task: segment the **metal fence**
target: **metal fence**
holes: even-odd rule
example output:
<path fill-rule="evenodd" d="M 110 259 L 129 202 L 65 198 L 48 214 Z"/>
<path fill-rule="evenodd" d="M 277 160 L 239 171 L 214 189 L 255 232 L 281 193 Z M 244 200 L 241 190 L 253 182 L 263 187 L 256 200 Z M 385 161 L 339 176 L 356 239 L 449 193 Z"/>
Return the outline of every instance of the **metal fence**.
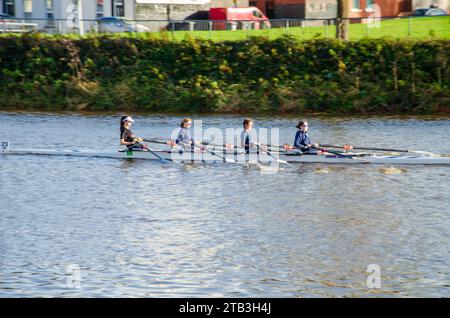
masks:
<path fill-rule="evenodd" d="M 244 39 L 250 36 L 257 36 L 278 37 L 285 33 L 302 38 L 331 38 L 336 36 L 336 19 L 283 19 L 261 20 L 220 21 L 204 20 L 125 20 L 119 19 L 101 20 L 13 19 L 0 19 L 0 33 L 14 33 L 37 32 L 51 34 L 78 34 L 85 35 L 101 33 L 126 33 L 130 36 L 167 37 L 181 40 L 187 36 L 215 40 L 229 40 Z M 410 17 L 355 19 L 349 19 L 349 32 L 351 40 L 366 37 L 382 37 L 386 36 L 403 37 L 433 37 L 450 38 L 450 16 L 440 17 Z"/>

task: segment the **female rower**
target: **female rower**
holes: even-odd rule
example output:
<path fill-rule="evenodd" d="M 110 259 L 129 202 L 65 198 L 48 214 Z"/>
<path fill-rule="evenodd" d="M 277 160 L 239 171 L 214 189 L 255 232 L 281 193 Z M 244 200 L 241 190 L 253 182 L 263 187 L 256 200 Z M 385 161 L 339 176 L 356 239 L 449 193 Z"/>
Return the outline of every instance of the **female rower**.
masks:
<path fill-rule="evenodd" d="M 252 119 L 248 118 L 244 119 L 243 124 L 244 129 L 241 134 L 241 147 L 245 149 L 245 153 L 249 153 L 251 148 L 255 148 L 254 133 L 252 130 L 253 126 L 254 123 Z"/>
<path fill-rule="evenodd" d="M 201 148 L 199 149 L 204 150 L 205 147 L 199 142 L 195 142 L 190 131 L 190 129 L 192 125 L 192 119 L 190 118 L 184 118 L 181 123 L 180 125 L 180 129 L 178 133 L 177 138 L 175 141 L 170 141 L 169 144 L 171 146 L 180 145 L 184 150 L 188 150 L 193 151 L 195 150 L 196 143 Z"/>
<path fill-rule="evenodd" d="M 315 154 L 317 153 L 317 149 L 319 145 L 316 143 L 312 143 L 308 134 L 308 124 L 306 120 L 301 120 L 297 125 L 298 130 L 295 136 L 294 147 L 297 148 L 304 153 Z"/>
<path fill-rule="evenodd" d="M 132 150 L 143 151 L 147 150 L 147 145 L 140 143 L 144 140 L 143 139 L 136 137 L 134 133 L 131 130 L 132 123 L 134 123 L 134 120 L 129 116 L 123 116 L 121 117 L 120 126 L 120 144 L 126 146 L 128 150 Z"/>

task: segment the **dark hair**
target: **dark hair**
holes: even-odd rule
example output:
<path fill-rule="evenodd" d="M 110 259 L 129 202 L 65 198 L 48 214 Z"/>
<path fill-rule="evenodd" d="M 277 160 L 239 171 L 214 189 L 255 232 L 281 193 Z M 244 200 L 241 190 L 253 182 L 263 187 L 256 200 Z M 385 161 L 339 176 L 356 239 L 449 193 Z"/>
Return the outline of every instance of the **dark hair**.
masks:
<path fill-rule="evenodd" d="M 307 123 L 307 120 L 304 119 L 300 121 L 299 122 L 296 127 L 297 128 L 299 129 L 306 124 L 304 123 Z"/>
<path fill-rule="evenodd" d="M 253 120 L 249 118 L 245 118 L 247 119 L 244 119 L 243 124 L 244 130 L 246 126 L 247 125 L 251 122 L 253 122 Z"/>
<path fill-rule="evenodd" d="M 128 117 L 127 115 L 123 116 L 122 116 L 120 120 L 120 135 L 122 138 L 125 129 L 124 126 L 124 119 Z"/>

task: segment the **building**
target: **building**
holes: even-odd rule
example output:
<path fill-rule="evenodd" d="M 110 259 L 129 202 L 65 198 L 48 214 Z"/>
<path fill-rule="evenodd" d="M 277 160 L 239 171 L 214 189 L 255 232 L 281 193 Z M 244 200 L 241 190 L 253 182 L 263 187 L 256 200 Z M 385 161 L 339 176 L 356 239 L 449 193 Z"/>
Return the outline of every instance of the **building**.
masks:
<path fill-rule="evenodd" d="M 335 18 L 337 13 L 337 0 L 269 0 L 252 0 L 249 5 L 256 6 L 270 19 L 328 19 Z"/>
<path fill-rule="evenodd" d="M 268 1 L 262 0 L 255 1 L 249 1 L 260 8 L 269 18 L 276 19 L 331 19 L 336 17 L 337 13 L 337 0 L 272 0 Z M 389 16 L 397 16 L 403 12 L 407 11 L 411 12 L 411 0 L 348 0 L 351 4 L 351 11 L 347 14 L 352 18 L 367 18 L 375 12 L 376 4 L 381 10 L 381 15 L 386 17 Z"/>
<path fill-rule="evenodd" d="M 377 15 L 377 17 L 394 17 L 408 15 L 412 12 L 412 0 L 351 0 L 351 12 L 349 13 L 349 17 L 354 18 L 367 18 L 374 15 Z"/>
<path fill-rule="evenodd" d="M 355 18 L 366 18 L 376 13 L 380 17 L 395 17 L 409 15 L 417 8 L 428 8 L 432 5 L 436 6 L 448 11 L 450 2 L 449 0 L 349 0 L 351 3 L 351 8 L 350 17 Z"/>
<path fill-rule="evenodd" d="M 95 25 L 95 20 L 102 17 L 116 16 L 131 20 L 148 20 L 139 23 L 147 26 L 150 30 L 155 31 L 167 28 L 167 23 L 159 23 L 154 20 L 183 20 L 208 19 L 209 8 L 218 7 L 249 6 L 249 0 L 0 0 L 0 13 L 6 13 L 17 18 L 36 24 L 39 30 L 55 33 L 65 33 L 76 32 L 84 33 L 93 29 Z M 79 18 L 85 22 L 79 24 Z"/>
<path fill-rule="evenodd" d="M 272 19 L 332 19 L 336 17 L 337 11 L 337 0 L 185 0 L 0 0 L 0 12 L 6 13 L 21 19 L 31 20 L 38 25 L 39 29 L 64 33 L 77 28 L 77 18 L 85 20 L 79 31 L 81 32 L 88 31 L 92 28 L 97 18 L 111 16 L 123 17 L 130 20 L 149 20 L 146 22 L 141 22 L 154 30 L 155 22 L 150 20 L 200 20 L 207 19 L 209 8 L 214 7 L 239 7 L 256 6 L 267 16 Z M 348 16 L 355 19 L 364 19 L 376 14 L 382 17 L 394 17 L 408 14 L 416 8 L 434 5 L 449 11 L 450 0 L 348 0 L 352 5 Z M 158 26 L 157 30 L 163 28 Z"/>
<path fill-rule="evenodd" d="M 74 10 L 82 10 L 80 16 L 84 19 L 89 20 L 93 20 L 100 17 L 113 16 L 123 17 L 130 20 L 143 19 L 164 20 L 168 19 L 175 20 L 182 20 L 192 16 L 195 17 L 200 12 L 208 12 L 210 7 L 249 6 L 249 0 L 1 0 L 0 12 L 6 13 L 18 18 L 31 19 L 66 19 L 74 14 Z"/>
<path fill-rule="evenodd" d="M 337 0 L 252 0 L 249 5 L 257 6 L 267 16 L 272 19 L 331 19 L 336 17 L 337 11 Z M 357 19 L 359 18 L 363 19 L 378 13 L 382 17 L 395 17 L 410 14 L 414 9 L 419 7 L 426 8 L 433 4 L 445 10 L 450 10 L 450 0 L 346 0 L 350 2 L 350 8 L 349 17 Z"/>

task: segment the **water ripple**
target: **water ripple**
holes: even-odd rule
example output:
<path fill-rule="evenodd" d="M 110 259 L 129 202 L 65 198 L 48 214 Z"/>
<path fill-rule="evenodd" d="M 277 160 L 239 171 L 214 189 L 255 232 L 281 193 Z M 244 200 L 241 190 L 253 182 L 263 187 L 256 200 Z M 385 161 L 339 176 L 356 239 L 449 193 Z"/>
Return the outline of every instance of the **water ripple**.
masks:
<path fill-rule="evenodd" d="M 304 165 L 284 168 L 277 173 L 263 174 L 258 168 L 235 165 L 162 165 L 158 162 L 122 161 L 107 159 L 30 157 L 2 158 L 0 167 L 2 208 L 0 214 L 0 296 L 5 297 L 355 297 L 450 297 L 448 236 L 450 207 L 449 184 L 450 170 L 446 167 L 409 167 L 396 174 L 385 174 L 379 167 Z M 12 141 L 13 147 L 40 148 L 47 145 L 51 148 L 107 149 L 117 144 L 117 115 L 105 115 L 0 113 L 0 138 Z M 445 118 L 313 118 L 310 122 L 314 139 L 330 142 L 380 146 L 393 145 L 437 152 L 450 152 L 450 120 Z M 144 137 L 167 136 L 178 123 L 180 117 L 162 116 L 137 116 L 136 130 Z M 257 122 L 260 127 L 279 126 L 282 140 L 288 142 L 295 132 L 296 118 L 261 118 Z M 201 116 L 206 126 L 239 127 L 241 119 L 235 116 Z M 382 288 L 373 290 L 366 287 L 368 264 L 377 264 L 381 267 Z M 80 270 L 80 289 L 69 285 L 73 268 Z M 418 129 L 422 140 L 431 142 L 417 144 Z"/>

